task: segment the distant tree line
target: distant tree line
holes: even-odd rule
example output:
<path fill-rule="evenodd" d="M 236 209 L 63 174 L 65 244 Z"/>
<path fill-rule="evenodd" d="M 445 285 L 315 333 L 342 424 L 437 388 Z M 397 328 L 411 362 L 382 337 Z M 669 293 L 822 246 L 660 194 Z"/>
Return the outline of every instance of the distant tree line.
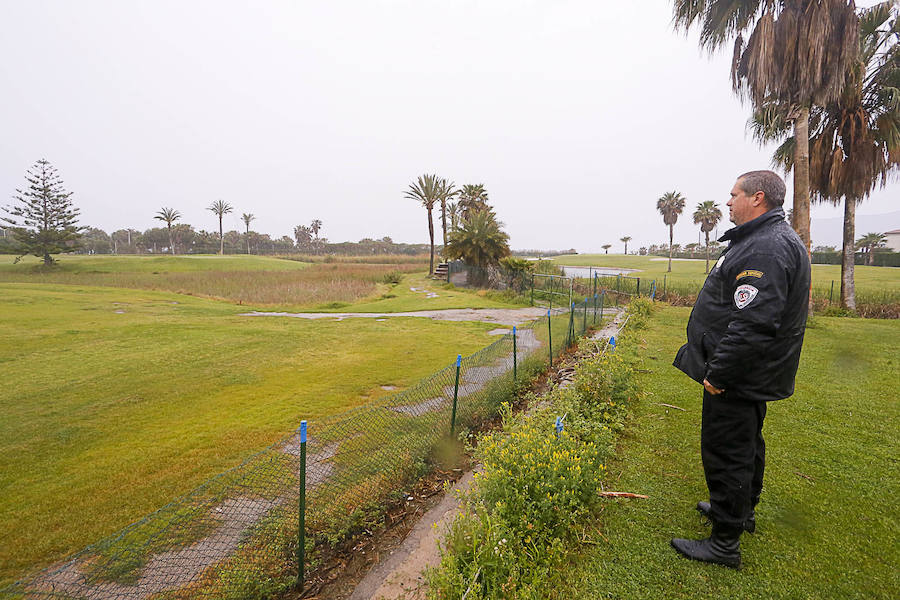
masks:
<path fill-rule="evenodd" d="M 83 229 L 74 254 L 214 254 L 223 249 L 225 254 L 245 254 L 270 255 L 289 254 L 364 255 L 386 254 L 393 255 L 420 255 L 429 253 L 429 244 L 394 243 L 389 236 L 378 239 L 364 238 L 357 242 L 330 243 L 320 238 L 317 243 L 309 242 L 302 232 L 299 241 L 286 235 L 275 239 L 267 234 L 254 232 L 225 231 L 221 243 L 218 232 L 196 230 L 189 224 L 173 225 L 171 243 L 168 229 L 164 227 L 149 228 L 143 231 L 135 229 L 121 229 L 108 233 L 100 228 L 88 227 Z M 0 227 L 0 254 L 16 254 L 18 250 L 9 227 Z"/>
<path fill-rule="evenodd" d="M 40 159 L 25 174 L 26 185 L 13 196 L 14 203 L 3 207 L 0 216 L 0 254 L 35 255 L 47 265 L 54 263 L 53 255 L 64 253 L 99 254 L 267 254 L 271 255 L 295 253 L 357 255 L 387 254 L 420 255 L 429 251 L 430 245 L 395 243 L 388 237 L 333 244 L 319 235 L 324 223 L 316 218 L 308 225 L 299 225 L 293 228 L 294 237 L 284 236 L 278 238 L 251 230 L 250 225 L 256 217 L 251 213 L 242 214 L 245 231 L 223 231 L 223 217 L 234 210 L 230 204 L 220 199 L 213 202 L 208 208 L 218 219 L 219 232 L 196 230 L 189 224 L 179 222 L 183 215 L 174 208 L 164 207 L 152 217 L 166 225 L 142 230 L 130 228 L 116 230 L 110 233 L 98 228 L 77 224 L 79 213 L 55 168 L 46 159 Z"/>

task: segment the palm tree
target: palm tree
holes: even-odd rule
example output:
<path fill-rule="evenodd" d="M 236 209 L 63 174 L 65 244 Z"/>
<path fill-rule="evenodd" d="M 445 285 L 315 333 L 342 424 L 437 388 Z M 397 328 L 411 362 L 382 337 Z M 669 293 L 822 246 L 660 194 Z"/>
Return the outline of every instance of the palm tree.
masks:
<path fill-rule="evenodd" d="M 309 229 L 313 234 L 314 238 L 313 243 L 314 249 L 314 253 L 319 253 L 319 241 L 318 232 L 321 230 L 323 223 L 320 219 L 314 219 L 311 223 Z"/>
<path fill-rule="evenodd" d="M 684 208 L 686 200 L 681 194 L 676 191 L 666 193 L 657 200 L 657 209 L 662 215 L 665 224 L 669 226 L 669 255 L 668 268 L 667 272 L 671 272 L 672 259 L 673 227 Z"/>
<path fill-rule="evenodd" d="M 627 246 L 628 242 L 632 239 L 630 236 L 625 236 L 621 238 L 620 237 L 620 241 L 624 243 L 624 252 L 626 256 L 628 254 L 627 250 Z"/>
<path fill-rule="evenodd" d="M 455 184 L 442 178 L 439 182 L 439 197 L 441 208 L 441 215 L 443 239 L 443 247 L 446 248 L 448 242 L 447 237 L 447 202 L 458 194 L 458 190 L 455 189 Z"/>
<path fill-rule="evenodd" d="M 877 186 L 884 187 L 890 173 L 900 166 L 900 56 L 897 50 L 897 38 L 900 22 L 895 2 L 884 2 L 860 11 L 860 44 L 858 60 L 840 98 L 821 107 L 813 107 L 810 117 L 810 187 L 814 200 L 844 205 L 841 281 L 841 306 L 855 311 L 855 208 Z M 773 102 L 765 104 L 755 112 L 750 124 L 757 140 L 766 142 L 781 138 L 790 132 L 785 117 L 788 108 Z M 772 162 L 788 171 L 793 168 L 794 136 L 789 136 L 776 151 Z"/>
<path fill-rule="evenodd" d="M 700 23 L 700 46 L 713 53 L 734 38 L 734 50 L 731 73 L 733 90 L 759 108 L 765 101 L 776 100 L 790 106 L 789 117 L 797 142 L 794 148 L 794 227 L 810 251 L 809 117 L 812 106 L 822 106 L 839 98 L 845 82 L 858 53 L 858 21 L 853 0 L 674 0 L 674 21 L 677 28 L 686 30 L 696 23 Z M 743 36 L 752 30 L 746 44 Z"/>
<path fill-rule="evenodd" d="M 404 197 L 410 199 L 420 202 L 426 209 L 430 242 L 430 253 L 429 276 L 433 274 L 434 270 L 434 230 L 432 212 L 435 202 L 439 200 L 441 192 L 438 177 L 433 174 L 426 174 L 417 178 L 417 181 L 409 186 L 409 190 L 404 193 Z"/>
<path fill-rule="evenodd" d="M 218 216 L 220 237 L 220 255 L 224 254 L 223 215 L 233 211 L 233 207 L 228 203 L 220 199 L 212 203 L 208 208 L 208 210 L 212 211 Z"/>
<path fill-rule="evenodd" d="M 698 204 L 693 216 L 693 222 L 700 225 L 700 229 L 705 235 L 706 262 L 705 273 L 709 273 L 709 249 L 710 245 L 709 234 L 715 228 L 722 217 L 722 212 L 717 206 L 714 201 L 703 201 Z"/>
<path fill-rule="evenodd" d="M 460 199 L 458 203 L 460 211 L 461 221 L 467 220 L 472 213 L 484 210 L 490 210 L 488 203 L 488 194 L 483 184 L 465 184 L 459 192 Z"/>
<path fill-rule="evenodd" d="M 447 204 L 447 214 L 450 218 L 450 231 L 454 231 L 458 229 L 460 218 L 460 208 L 458 204 L 452 202 Z"/>
<path fill-rule="evenodd" d="M 601 246 L 605 251 L 605 254 L 608 254 L 608 250 L 613 246 L 610 244 L 605 244 Z"/>
<path fill-rule="evenodd" d="M 874 265 L 874 250 L 884 246 L 886 242 L 886 236 L 881 233 L 869 233 L 859 239 L 856 243 L 860 248 L 864 248 L 866 253 L 868 265 Z"/>
<path fill-rule="evenodd" d="M 170 253 L 174 255 L 175 252 L 172 229 L 172 224 L 176 221 L 180 219 L 182 215 L 175 209 L 163 207 L 153 218 L 159 220 L 166 222 L 168 230 Z"/>
<path fill-rule="evenodd" d="M 478 211 L 471 214 L 469 218 L 462 223 L 459 229 L 451 233 L 446 251 L 447 258 L 460 259 L 471 265 L 486 269 L 490 266 L 498 264 L 500 259 L 510 255 L 508 243 L 509 236 L 501 229 L 503 224 L 497 221 L 495 215 L 489 211 Z"/>
<path fill-rule="evenodd" d="M 244 213 L 241 217 L 245 225 L 247 240 L 247 254 L 250 255 L 250 245 L 249 232 L 250 224 L 256 217 L 252 214 L 248 213 Z"/>

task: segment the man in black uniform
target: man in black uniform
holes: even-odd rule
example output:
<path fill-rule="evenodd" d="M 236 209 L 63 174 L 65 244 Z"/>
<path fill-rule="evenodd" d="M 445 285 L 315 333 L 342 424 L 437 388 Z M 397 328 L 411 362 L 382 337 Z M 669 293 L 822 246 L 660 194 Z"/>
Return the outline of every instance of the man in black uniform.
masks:
<path fill-rule="evenodd" d="M 741 563 L 739 538 L 744 530 L 755 530 L 755 509 L 762 489 L 765 449 L 762 431 L 767 402 L 792 396 L 807 317 L 810 282 L 810 266 L 805 246 L 787 222 L 782 208 L 786 184 L 772 171 L 753 171 L 740 176 L 730 194 L 730 220 L 736 225 L 719 239 L 730 243 L 706 279 L 687 325 L 687 343 L 678 351 L 673 365 L 704 386 L 701 434 L 701 453 L 710 501 L 698 503 L 698 510 L 709 517 L 713 525 L 711 537 L 701 540 L 672 539 L 672 547 L 689 558 L 739 568 Z"/>

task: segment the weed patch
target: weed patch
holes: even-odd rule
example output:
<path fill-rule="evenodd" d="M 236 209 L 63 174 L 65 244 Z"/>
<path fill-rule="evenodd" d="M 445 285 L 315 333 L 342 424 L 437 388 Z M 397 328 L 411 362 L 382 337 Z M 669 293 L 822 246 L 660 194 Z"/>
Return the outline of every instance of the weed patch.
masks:
<path fill-rule="evenodd" d="M 475 451 L 484 469 L 477 475 L 472 489 L 464 498 L 464 512 L 455 519 L 442 543 L 441 565 L 429 573 L 430 595 L 436 599 L 467 597 L 481 599 L 544 598 L 559 581 L 554 572 L 571 557 L 573 546 L 584 540 L 586 525 L 603 501 L 598 492 L 602 489 L 617 432 L 622 429 L 628 405 L 638 396 L 633 367 L 637 359 L 630 333 L 625 335 L 615 351 L 597 352 L 593 341 L 582 341 L 573 385 L 552 391 L 544 406 L 529 415 L 512 416 L 507 404 L 503 409 L 503 429 L 483 436 Z M 637 321 L 648 317 L 650 310 L 638 303 L 630 317 Z M 553 426 L 557 417 L 563 422 L 561 430 Z"/>

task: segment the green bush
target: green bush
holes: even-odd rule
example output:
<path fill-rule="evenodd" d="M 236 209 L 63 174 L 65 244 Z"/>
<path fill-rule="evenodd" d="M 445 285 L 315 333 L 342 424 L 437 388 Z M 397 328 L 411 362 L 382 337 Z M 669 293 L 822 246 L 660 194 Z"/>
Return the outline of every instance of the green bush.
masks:
<path fill-rule="evenodd" d="M 502 521 L 517 538 L 526 544 L 544 545 L 554 538 L 563 538 L 570 527 L 596 506 L 598 499 L 597 492 L 604 467 L 602 455 L 595 443 L 584 441 L 564 430 L 557 438 L 551 420 L 541 421 L 534 419 L 525 422 L 508 434 L 497 432 L 487 435 L 479 445 L 477 455 L 485 470 L 476 476 L 478 483 L 478 506 Z"/>

